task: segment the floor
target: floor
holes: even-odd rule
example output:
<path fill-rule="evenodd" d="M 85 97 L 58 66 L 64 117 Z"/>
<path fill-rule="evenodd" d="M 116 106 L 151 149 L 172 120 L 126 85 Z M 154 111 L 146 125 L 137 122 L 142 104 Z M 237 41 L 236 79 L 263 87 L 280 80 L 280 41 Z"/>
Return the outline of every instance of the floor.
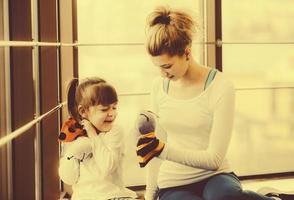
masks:
<path fill-rule="evenodd" d="M 292 178 L 275 178 L 269 179 L 249 180 L 242 181 L 242 185 L 244 190 L 247 190 L 256 191 L 263 187 L 269 187 L 284 191 L 294 191 L 294 177 Z M 142 190 L 139 190 L 141 191 L 136 191 L 139 196 L 142 197 L 139 199 L 143 199 L 144 193 L 146 191 Z M 65 198 L 60 198 L 60 200 L 67 200 L 71 199 L 69 198 L 63 197 Z"/>
<path fill-rule="evenodd" d="M 250 180 L 242 181 L 243 188 L 247 190 L 257 191 L 259 189 L 263 187 L 272 187 L 279 190 L 286 191 L 294 191 L 294 177 L 292 178 L 279 178 L 267 180 Z"/>
<path fill-rule="evenodd" d="M 283 191 L 294 191 L 294 177 L 292 178 L 274 178 L 269 180 L 267 179 L 252 180 L 248 180 L 242 181 L 242 185 L 244 190 L 258 191 L 261 188 L 265 187 L 269 187 Z M 144 191 L 135 191 L 137 192 L 139 196 L 143 196 L 144 195 Z"/>

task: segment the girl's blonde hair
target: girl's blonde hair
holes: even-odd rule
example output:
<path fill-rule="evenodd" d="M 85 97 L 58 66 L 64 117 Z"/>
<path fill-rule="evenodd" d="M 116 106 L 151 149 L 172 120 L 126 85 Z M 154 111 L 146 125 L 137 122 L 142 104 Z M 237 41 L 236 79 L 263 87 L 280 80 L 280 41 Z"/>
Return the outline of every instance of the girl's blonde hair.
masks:
<path fill-rule="evenodd" d="M 106 106 L 117 102 L 118 100 L 117 94 L 115 89 L 103 79 L 96 77 L 92 78 L 87 78 L 82 80 L 80 84 L 78 79 L 72 79 L 68 86 L 67 101 L 67 105 L 68 111 L 71 117 L 78 121 L 82 120 L 80 115 L 78 111 L 78 105 L 82 105 L 86 109 L 92 106 L 98 105 L 102 105 Z"/>
<path fill-rule="evenodd" d="M 148 16 L 147 21 L 148 28 L 147 43 L 147 47 L 148 53 L 152 56 L 157 56 L 163 54 L 167 54 L 170 56 L 179 55 L 177 56 L 182 56 L 185 52 L 186 47 L 190 46 L 192 42 L 193 35 L 195 31 L 195 23 L 192 18 L 188 13 L 181 11 L 173 10 L 168 7 L 158 7 Z"/>

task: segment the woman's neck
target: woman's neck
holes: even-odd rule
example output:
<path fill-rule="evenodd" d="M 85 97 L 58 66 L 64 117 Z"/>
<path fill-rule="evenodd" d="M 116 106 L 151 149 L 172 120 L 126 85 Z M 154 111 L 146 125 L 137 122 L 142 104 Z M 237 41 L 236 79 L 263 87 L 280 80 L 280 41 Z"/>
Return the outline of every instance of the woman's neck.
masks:
<path fill-rule="evenodd" d="M 201 65 L 199 64 L 192 58 L 190 62 L 189 68 L 187 70 L 184 76 L 180 79 L 179 80 L 179 84 L 183 86 L 191 85 L 192 84 L 202 84 L 203 81 L 205 81 L 207 74 L 207 69 Z"/>

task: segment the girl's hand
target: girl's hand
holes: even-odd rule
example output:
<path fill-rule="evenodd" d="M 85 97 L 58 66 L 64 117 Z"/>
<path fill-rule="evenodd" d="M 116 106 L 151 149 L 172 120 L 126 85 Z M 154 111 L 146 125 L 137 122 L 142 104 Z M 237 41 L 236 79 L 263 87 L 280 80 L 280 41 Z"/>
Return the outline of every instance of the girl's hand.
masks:
<path fill-rule="evenodd" d="M 87 119 L 83 119 L 81 122 L 81 123 L 86 131 L 89 138 L 93 138 L 93 137 L 97 136 L 98 133 L 97 133 L 95 128 L 92 123 L 88 120 Z"/>

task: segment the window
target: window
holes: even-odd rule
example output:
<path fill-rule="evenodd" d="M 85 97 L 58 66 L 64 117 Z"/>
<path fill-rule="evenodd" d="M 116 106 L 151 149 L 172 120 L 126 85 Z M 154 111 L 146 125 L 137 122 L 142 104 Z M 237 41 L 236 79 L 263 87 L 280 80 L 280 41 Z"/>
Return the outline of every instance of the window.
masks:
<path fill-rule="evenodd" d="M 0 199 L 56 199 L 60 198 L 60 180 L 58 175 L 59 155 L 59 146 L 57 141 L 59 130 L 60 114 L 57 108 L 53 110 L 63 98 L 59 98 L 63 94 L 61 84 L 72 75 L 73 67 L 69 64 L 72 59 L 73 54 L 68 54 L 64 47 L 59 48 L 61 42 L 73 43 L 73 41 L 67 38 L 72 38 L 74 28 L 70 29 L 68 26 L 72 27 L 72 21 L 65 18 L 74 18 L 71 8 L 72 1 L 17 1 L 13 0 L 5 1 L 0 1 L 0 107 L 0 131 L 1 143 L 11 136 L 16 138 L 1 147 L 0 164 L 1 179 L 0 190 Z M 72 45 L 66 46 L 66 50 L 73 50 Z M 37 119 L 43 121 L 34 125 Z M 48 115 L 49 110 L 53 111 Z"/>
<path fill-rule="evenodd" d="M 223 70 L 236 85 L 236 116 L 232 141 L 228 156 L 233 169 L 240 175 L 252 175 L 293 171 L 294 167 L 294 162 L 288 162 L 294 149 L 289 143 L 293 141 L 294 97 L 293 93 L 294 79 L 293 35 L 294 31 L 293 26 L 289 26 L 294 16 L 290 9 L 294 7 L 294 2 L 290 0 L 277 1 L 273 0 L 259 0 L 254 7 L 251 1 L 238 2 L 231 0 L 223 0 L 222 5 L 222 66 Z M 90 76 L 99 76 L 104 78 L 114 85 L 120 95 L 118 122 L 124 126 L 127 138 L 131 136 L 136 114 L 139 110 L 149 108 L 149 93 L 153 78 L 158 75 L 157 68 L 153 67 L 144 47 L 146 17 L 156 5 L 165 5 L 166 1 L 147 1 L 142 2 L 130 0 L 123 3 L 111 1 L 92 1 L 78 1 L 78 21 L 79 55 L 79 78 Z M 197 1 L 193 0 L 177 1 L 169 1 L 170 6 L 191 10 L 199 20 L 201 32 L 193 45 L 194 54 L 197 60 L 205 65 L 213 53 L 207 53 L 214 44 L 202 45 L 206 41 L 214 41 L 210 38 L 213 31 L 209 31 L 207 40 L 206 33 L 213 17 L 214 10 L 210 8 L 211 1 Z M 125 177 L 126 185 L 139 185 L 144 184 L 144 174 L 138 166 L 135 156 L 135 150 L 130 148 L 127 153 Z"/>
<path fill-rule="evenodd" d="M 236 94 L 236 111 L 235 126 L 229 156 L 233 168 L 240 175 L 248 175 L 274 173 L 286 172 L 293 171 L 294 165 L 293 155 L 294 147 L 291 143 L 294 139 L 294 118 L 293 114 L 294 106 L 294 51 L 293 40 L 294 28 L 292 25 L 294 14 L 292 10 L 294 2 L 290 0 L 277 1 L 273 0 L 260 0 L 254 3 L 254 7 L 251 1 L 242 1 L 226 0 L 222 2 L 222 12 L 223 64 L 223 70 L 234 82 L 237 89 Z"/>

